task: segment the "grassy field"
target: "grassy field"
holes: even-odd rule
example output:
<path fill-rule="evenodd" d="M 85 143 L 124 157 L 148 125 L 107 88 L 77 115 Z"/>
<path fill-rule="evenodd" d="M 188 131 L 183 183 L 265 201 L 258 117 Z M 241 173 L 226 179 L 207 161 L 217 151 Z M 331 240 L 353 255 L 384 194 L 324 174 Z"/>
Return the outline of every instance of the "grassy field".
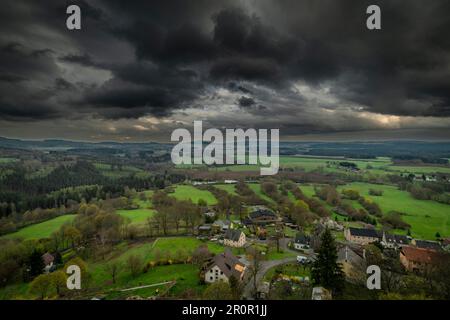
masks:
<path fill-rule="evenodd" d="M 188 289 L 193 290 L 198 293 L 201 293 L 205 286 L 200 284 L 198 274 L 198 268 L 191 264 L 180 264 L 164 266 L 157 266 L 150 269 L 146 272 L 134 277 L 127 271 L 122 271 L 118 276 L 115 284 L 112 284 L 111 276 L 106 271 L 103 265 L 91 265 L 89 269 L 92 276 L 92 283 L 103 290 L 100 292 L 106 294 L 106 299 L 114 299 L 123 298 L 127 296 L 138 295 L 144 297 L 148 297 L 158 295 L 157 288 L 161 293 L 165 286 L 161 286 L 146 288 L 125 292 L 117 291 L 120 289 L 130 288 L 140 286 L 160 283 L 175 280 L 177 284 L 169 290 L 169 294 L 178 294 Z"/>
<path fill-rule="evenodd" d="M 131 210 L 126 209 L 116 210 L 116 213 L 126 218 L 130 219 L 130 223 L 133 225 L 142 225 L 146 224 L 148 218 L 152 217 L 156 212 L 152 206 L 151 198 L 154 191 L 148 190 L 143 192 L 145 194 L 145 198 L 141 198 L 139 194 L 131 201 L 140 208 L 136 209 L 129 209 Z"/>
<path fill-rule="evenodd" d="M 354 183 L 337 188 L 338 190 L 347 189 L 359 190 L 360 194 L 369 198 L 379 204 L 383 212 L 386 213 L 392 210 L 406 213 L 403 219 L 412 226 L 411 230 L 412 236 L 427 239 L 434 239 L 437 231 L 444 237 L 450 235 L 450 205 L 442 204 L 434 201 L 414 199 L 408 192 L 399 190 L 395 186 L 379 185 L 375 185 L 364 183 Z M 384 191 L 382 196 L 369 196 L 368 192 L 370 188 Z"/>
<path fill-rule="evenodd" d="M 217 200 L 211 192 L 205 190 L 201 190 L 193 186 L 187 185 L 178 185 L 175 189 L 170 195 L 180 200 L 192 200 L 193 203 L 198 203 L 199 200 L 202 199 L 209 205 L 213 205 L 217 204 Z"/>
<path fill-rule="evenodd" d="M 90 264 L 89 270 L 96 285 L 108 290 L 115 288 L 126 288 L 169 281 L 176 280 L 177 284 L 171 289 L 170 293 L 179 293 L 189 288 L 200 293 L 205 287 L 199 284 L 198 267 L 191 264 L 181 264 L 153 267 L 146 272 L 133 278 L 129 272 L 125 270 L 120 273 L 115 286 L 111 282 L 111 277 L 108 273 L 106 267 L 107 263 L 102 261 Z M 211 242 L 205 243 L 195 238 L 189 237 L 173 237 L 169 238 L 158 238 L 155 242 L 129 245 L 126 244 L 119 249 L 119 253 L 112 257 L 109 261 L 117 261 L 124 265 L 129 257 L 133 255 L 140 256 L 145 263 L 156 260 L 158 255 L 160 259 L 167 259 L 174 258 L 181 253 L 188 256 L 192 255 L 192 252 L 202 244 L 206 244 L 211 252 L 216 253 L 223 252 L 223 246 Z M 135 291 L 131 294 L 138 294 L 144 296 L 149 296 L 155 294 L 155 288 L 146 288 Z M 109 298 L 117 298 L 120 294 L 116 292 L 109 293 Z"/>
<path fill-rule="evenodd" d="M 188 289 L 194 290 L 195 292 L 200 293 L 204 290 L 205 286 L 200 284 L 198 274 L 198 267 L 191 264 L 179 264 L 163 266 L 156 266 L 150 269 L 146 272 L 133 277 L 129 271 L 123 266 L 117 276 L 115 285 L 112 283 L 112 279 L 106 268 L 106 262 L 100 263 L 88 263 L 88 271 L 90 276 L 89 287 L 92 292 L 90 296 L 94 296 L 103 295 L 107 300 L 118 299 L 122 299 L 128 296 L 138 295 L 142 297 L 148 297 L 158 295 L 157 289 L 161 292 L 165 291 L 166 285 L 161 285 L 153 287 L 134 290 L 125 292 L 119 290 L 140 286 L 161 283 L 176 280 L 176 285 L 170 289 L 169 294 L 178 294 Z M 0 300 L 31 299 L 38 298 L 28 293 L 29 283 L 21 283 L 0 288 Z M 50 291 L 50 300 L 56 293 Z"/>
<path fill-rule="evenodd" d="M 145 209 L 152 209 L 152 205 L 151 198 L 152 200 L 153 191 L 149 190 L 144 191 L 143 192 L 145 195 L 145 199 L 141 199 L 141 198 L 139 195 L 133 198 L 133 204 L 134 204 L 140 207 L 138 208 Z"/>
<path fill-rule="evenodd" d="M 233 195 L 237 195 L 236 191 L 235 186 L 234 184 L 217 184 L 213 186 L 215 187 L 222 190 L 226 191 L 230 194 Z"/>
<path fill-rule="evenodd" d="M 262 199 L 267 201 L 271 203 L 275 203 L 273 199 L 262 193 L 261 186 L 259 183 L 249 183 L 248 186 Z"/>
<path fill-rule="evenodd" d="M 450 167 L 428 166 L 395 166 L 389 157 L 379 157 L 375 159 L 353 159 L 341 157 L 302 156 L 280 156 L 280 167 L 285 168 L 291 168 L 302 169 L 308 172 L 320 169 L 326 172 L 347 172 L 337 164 L 342 161 L 346 161 L 354 163 L 366 174 L 372 174 L 381 175 L 397 173 L 414 173 L 418 174 L 423 173 L 431 173 L 435 172 L 450 173 Z M 226 171 L 257 171 L 260 169 L 260 165 L 253 165 L 245 164 L 243 165 L 232 165 L 219 167 L 209 170 Z M 196 168 L 191 166 L 190 168 Z"/>
<path fill-rule="evenodd" d="M 5 238 L 21 238 L 25 240 L 31 239 L 35 239 L 48 238 L 51 234 L 59 229 L 64 223 L 70 223 L 74 219 L 76 215 L 63 215 L 58 217 L 57 217 L 44 222 L 31 225 L 23 228 L 16 232 L 2 236 Z"/>
<path fill-rule="evenodd" d="M 309 197 L 313 197 L 315 194 L 314 186 L 312 185 L 299 185 L 300 189 L 303 193 L 305 196 Z"/>
<path fill-rule="evenodd" d="M 197 248 L 201 245 L 207 244 L 210 251 L 214 253 L 222 252 L 225 248 L 218 244 L 210 242 L 206 243 L 192 237 L 172 237 L 168 238 L 158 238 L 155 242 L 136 245 L 128 246 L 126 250 L 118 259 L 125 261 L 130 255 L 137 255 L 142 257 L 146 261 L 155 261 L 155 253 L 159 252 L 162 257 L 173 257 L 181 251 L 189 255 Z"/>
<path fill-rule="evenodd" d="M 450 167 L 427 166 L 396 166 L 393 165 L 388 167 L 388 170 L 391 170 L 406 173 L 411 173 L 420 174 L 424 173 L 425 174 L 437 172 L 444 173 L 450 173 Z"/>
<path fill-rule="evenodd" d="M 136 225 L 141 225 L 146 223 L 148 218 L 152 217 L 155 213 L 155 211 L 151 209 L 134 209 L 130 210 L 117 210 L 116 213 L 128 219 L 130 219 L 130 223 Z"/>
<path fill-rule="evenodd" d="M 345 172 L 344 170 L 338 167 L 335 163 L 342 161 L 349 161 L 357 164 L 360 169 L 366 170 L 367 166 L 371 167 L 370 171 L 373 173 L 380 173 L 384 172 L 383 169 L 393 164 L 389 158 L 382 158 L 363 160 L 365 159 L 356 159 L 358 160 L 341 158 L 302 156 L 280 156 L 280 167 L 285 168 L 300 168 L 309 172 L 321 168 L 327 172 Z M 259 165 L 232 165 L 219 167 L 216 170 L 222 171 L 226 170 L 233 171 L 258 171 L 260 167 Z"/>
<path fill-rule="evenodd" d="M 5 157 L 0 157 L 0 164 L 3 164 L 10 163 L 18 161 L 19 160 L 15 158 Z"/>
<path fill-rule="evenodd" d="M 126 261 L 132 255 L 136 255 L 141 257 L 144 263 L 155 261 L 156 256 L 159 252 L 161 258 L 175 257 L 181 251 L 188 256 L 199 246 L 205 243 L 195 238 L 189 237 L 172 237 L 170 238 L 159 238 L 154 242 L 129 244 L 124 242 L 116 246 L 106 260 L 87 261 L 88 270 L 90 277 L 89 287 L 94 288 L 96 294 L 106 295 L 106 299 L 112 299 L 123 298 L 127 296 L 137 295 L 148 297 L 156 294 L 155 289 L 163 291 L 165 286 L 161 286 L 146 288 L 125 292 L 120 292 L 119 289 L 123 289 L 175 280 L 177 281 L 176 285 L 170 290 L 169 294 L 178 294 L 188 289 L 192 289 L 200 294 L 206 286 L 200 284 L 199 277 L 199 270 L 197 266 L 190 264 L 176 264 L 152 267 L 146 272 L 133 277 L 130 272 L 126 267 Z M 0 299 L 12 299 L 16 298 L 31 299 L 37 298 L 28 294 L 28 284 L 21 283 L 0 289 Z M 121 267 L 114 285 L 106 265 L 112 261 L 119 262 Z M 207 244 L 210 251 L 214 253 L 223 252 L 224 248 L 219 244 L 208 242 Z"/>

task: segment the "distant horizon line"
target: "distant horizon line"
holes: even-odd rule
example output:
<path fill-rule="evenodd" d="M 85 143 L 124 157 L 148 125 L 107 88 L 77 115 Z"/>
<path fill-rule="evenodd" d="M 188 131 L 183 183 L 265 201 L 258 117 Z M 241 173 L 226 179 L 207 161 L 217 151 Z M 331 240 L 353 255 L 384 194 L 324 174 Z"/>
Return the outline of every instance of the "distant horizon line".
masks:
<path fill-rule="evenodd" d="M 361 139 L 357 140 L 353 139 L 340 139 L 336 140 L 330 139 L 305 140 L 285 139 L 280 138 L 280 142 L 287 143 L 358 143 L 366 143 L 393 142 L 397 141 L 408 142 L 419 142 L 442 143 L 450 143 L 450 139 L 430 138 L 418 139 L 412 138 L 372 139 Z M 70 142 L 83 143 L 100 144 L 104 143 L 125 144 L 143 144 L 147 143 L 168 144 L 175 144 L 175 142 L 167 141 L 147 140 L 149 141 L 136 141 L 106 140 L 83 140 L 63 138 L 35 138 L 37 139 L 29 138 L 20 138 L 16 137 L 0 136 L 0 139 L 11 140 L 16 140 L 24 142 L 36 142 L 57 141 Z"/>

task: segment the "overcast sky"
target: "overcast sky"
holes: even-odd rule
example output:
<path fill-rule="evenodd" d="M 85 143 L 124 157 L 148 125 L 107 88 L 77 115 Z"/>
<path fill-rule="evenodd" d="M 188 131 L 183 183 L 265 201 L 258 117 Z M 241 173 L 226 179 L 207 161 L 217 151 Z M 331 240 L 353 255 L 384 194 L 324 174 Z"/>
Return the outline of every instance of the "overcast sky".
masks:
<path fill-rule="evenodd" d="M 167 141 L 173 128 L 192 126 L 193 120 L 203 120 L 206 126 L 222 128 L 279 128 L 282 138 L 303 140 L 328 139 L 450 139 L 450 0 L 413 1 L 313 0 L 247 0 L 95 1 L 41 1 L 7 0 L 1 2 L 0 19 L 0 136 L 26 138 L 58 138 L 82 140 Z M 82 30 L 70 31 L 65 28 L 66 6 L 77 3 L 82 9 Z M 370 31 L 366 29 L 366 9 L 369 4 L 379 4 L 382 10 L 382 30 Z"/>

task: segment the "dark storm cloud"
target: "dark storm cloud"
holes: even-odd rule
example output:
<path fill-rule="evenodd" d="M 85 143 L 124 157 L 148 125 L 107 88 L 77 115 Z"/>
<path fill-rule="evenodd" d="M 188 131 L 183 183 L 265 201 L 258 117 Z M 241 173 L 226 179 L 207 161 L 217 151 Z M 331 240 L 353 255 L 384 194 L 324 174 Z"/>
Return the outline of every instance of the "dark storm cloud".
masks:
<path fill-rule="evenodd" d="M 104 68 L 107 69 L 107 66 L 102 66 L 100 63 L 94 62 L 91 56 L 87 54 L 78 55 L 76 54 L 67 54 L 67 55 L 60 57 L 59 60 L 65 62 L 77 64 L 88 67 L 100 68 Z"/>
<path fill-rule="evenodd" d="M 374 112 L 388 115 L 450 117 L 450 17 L 450 2 L 446 0 L 422 1 L 288 0 L 237 1 L 232 0 L 110 1 L 17 1 L 7 0 L 0 14 L 0 116 L 11 120 L 79 117 L 84 114 L 107 119 L 136 118 L 147 115 L 167 117 L 182 109 L 217 102 L 204 100 L 215 90 L 225 88 L 233 94 L 231 103 L 240 106 L 243 112 L 292 117 L 302 111 L 302 129 L 288 121 L 278 124 L 293 133 L 333 131 L 345 122 L 357 129 L 362 129 L 347 113 L 342 114 L 342 107 L 352 108 L 353 112 Z M 65 7 L 73 3 L 80 5 L 83 14 L 81 31 L 71 32 L 65 28 Z M 366 6 L 376 3 L 382 7 L 382 30 L 370 31 L 365 28 Z M 319 91 L 325 85 L 334 99 L 322 100 L 315 96 L 307 98 L 307 89 Z M 322 116 L 320 109 L 341 112 L 333 118 Z M 307 87 L 292 95 L 292 88 L 299 83 Z"/>
<path fill-rule="evenodd" d="M 245 107 L 243 108 L 254 106 L 256 102 L 252 98 L 243 96 L 239 98 L 238 103 L 240 107 Z"/>
<path fill-rule="evenodd" d="M 51 50 L 38 50 L 27 48 L 18 43 L 13 42 L 4 44 L 0 48 L 0 75 L 0 117 L 7 119 L 39 119 L 55 117 L 60 112 L 51 100 L 54 97 L 56 89 L 53 83 L 46 83 L 48 74 L 56 74 L 57 67 L 54 63 Z"/>
<path fill-rule="evenodd" d="M 102 115 L 106 118 L 135 118 L 149 114 L 157 116 L 168 116 L 174 108 L 185 106 L 189 102 L 193 101 L 202 89 L 203 83 L 199 81 L 197 73 L 193 70 L 185 69 L 168 68 L 141 61 L 128 65 L 114 67 L 112 71 L 115 77 L 98 88 L 96 88 L 87 93 L 85 101 L 99 107 L 96 112 Z M 115 111 L 113 112 L 107 107 L 112 107 Z"/>
<path fill-rule="evenodd" d="M 346 91 L 342 97 L 349 101 L 364 104 L 368 110 L 385 114 L 435 116 L 448 116 L 450 83 L 443 81 L 443 72 L 448 79 L 450 43 L 444 30 L 450 28 L 450 20 L 447 13 L 450 12 L 450 3 L 446 1 L 434 1 L 427 3 L 416 1 L 376 1 L 382 7 L 382 31 L 372 32 L 363 28 L 365 16 L 360 14 L 372 1 L 328 1 L 314 2 L 281 0 L 277 2 L 281 12 L 287 13 L 281 17 L 286 21 L 287 29 L 302 35 L 307 47 L 314 43 L 319 44 L 319 51 L 314 55 L 314 46 L 304 53 L 325 63 L 321 69 L 320 63 L 307 64 L 313 74 L 330 69 L 332 78 L 347 79 L 351 82 L 341 81 L 337 90 Z M 290 6 L 290 11 L 283 11 L 284 6 Z M 353 86 L 357 90 L 348 90 Z"/>

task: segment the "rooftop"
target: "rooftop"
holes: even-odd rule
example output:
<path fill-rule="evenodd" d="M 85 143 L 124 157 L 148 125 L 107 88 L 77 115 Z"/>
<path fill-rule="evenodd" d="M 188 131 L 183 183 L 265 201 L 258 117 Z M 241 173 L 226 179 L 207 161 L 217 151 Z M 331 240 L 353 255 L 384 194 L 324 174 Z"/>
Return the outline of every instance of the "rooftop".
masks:
<path fill-rule="evenodd" d="M 434 263 L 439 260 L 443 258 L 444 256 L 443 254 L 433 251 L 421 248 L 418 248 L 410 246 L 404 246 L 401 251 L 401 252 L 408 260 L 419 263 L 424 264 L 429 264 Z"/>
<path fill-rule="evenodd" d="M 310 242 L 310 237 L 302 233 L 297 233 L 296 237 L 295 238 L 295 243 L 309 244 Z"/>
<path fill-rule="evenodd" d="M 440 244 L 437 242 L 425 240 L 415 240 L 415 246 L 418 248 L 436 250 L 440 250 L 441 248 Z"/>
<path fill-rule="evenodd" d="M 349 228 L 350 234 L 353 236 L 365 237 L 378 238 L 380 237 L 377 231 L 373 229 L 367 229 L 353 228 Z"/>
<path fill-rule="evenodd" d="M 228 229 L 225 234 L 224 238 L 233 241 L 238 241 L 242 233 L 242 231 L 235 229 Z"/>
<path fill-rule="evenodd" d="M 233 276 L 237 279 L 241 279 L 240 278 L 245 269 L 245 265 L 241 263 L 237 257 L 232 254 L 228 249 L 223 253 L 219 254 L 214 257 L 212 262 L 209 268 L 211 268 L 215 265 L 217 265 L 227 278 Z"/>

